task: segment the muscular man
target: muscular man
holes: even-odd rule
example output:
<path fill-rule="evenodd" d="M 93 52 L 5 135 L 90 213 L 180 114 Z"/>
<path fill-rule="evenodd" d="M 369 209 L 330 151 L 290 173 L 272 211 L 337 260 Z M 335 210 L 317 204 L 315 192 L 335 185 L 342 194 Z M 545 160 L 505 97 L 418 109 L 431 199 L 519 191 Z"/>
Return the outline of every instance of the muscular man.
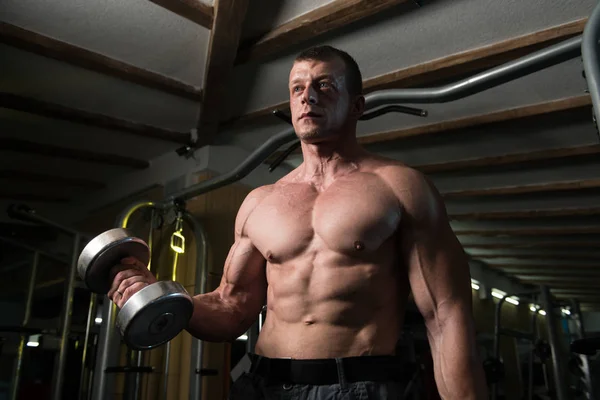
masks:
<path fill-rule="evenodd" d="M 346 53 L 326 45 L 308 50 L 296 58 L 289 77 L 290 104 L 294 128 L 301 141 L 304 163 L 276 183 L 252 190 L 240 207 L 235 224 L 235 241 L 226 260 L 222 281 L 217 291 L 194 297 L 195 309 L 188 330 L 193 335 L 206 341 L 231 341 L 244 333 L 257 318 L 263 305 L 267 305 L 267 317 L 259 336 L 251 369 L 232 386 L 231 399 L 287 398 L 292 399 L 400 399 L 410 371 L 404 371 L 401 359 L 395 352 L 410 291 L 426 323 L 438 391 L 444 399 L 487 399 L 485 380 L 475 347 L 469 269 L 462 249 L 449 225 L 442 200 L 432 184 L 420 173 L 398 162 L 368 153 L 357 144 L 356 124 L 364 109 L 361 73 L 355 61 Z M 109 295 L 120 307 L 136 291 L 155 279 L 143 266 L 119 266 Z"/>

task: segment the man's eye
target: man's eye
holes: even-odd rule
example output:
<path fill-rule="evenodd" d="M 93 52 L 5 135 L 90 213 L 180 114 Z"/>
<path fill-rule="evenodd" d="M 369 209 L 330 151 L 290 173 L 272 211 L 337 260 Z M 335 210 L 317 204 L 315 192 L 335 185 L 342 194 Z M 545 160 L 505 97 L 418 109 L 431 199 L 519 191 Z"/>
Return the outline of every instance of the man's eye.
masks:
<path fill-rule="evenodd" d="M 329 88 L 330 85 L 328 84 L 330 83 L 324 82 L 320 82 L 320 88 Z"/>
<path fill-rule="evenodd" d="M 297 92 L 296 93 L 300 91 L 301 91 L 301 87 L 297 86 L 293 88 L 293 92 Z"/>

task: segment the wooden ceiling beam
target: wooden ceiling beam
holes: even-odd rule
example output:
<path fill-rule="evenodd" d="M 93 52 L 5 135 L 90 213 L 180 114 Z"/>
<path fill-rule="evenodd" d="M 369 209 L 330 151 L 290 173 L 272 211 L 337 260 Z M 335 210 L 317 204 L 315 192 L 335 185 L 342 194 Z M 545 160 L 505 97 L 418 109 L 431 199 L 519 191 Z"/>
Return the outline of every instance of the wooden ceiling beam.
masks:
<path fill-rule="evenodd" d="M 569 207 L 569 208 L 533 210 L 528 210 L 497 212 L 480 212 L 458 213 L 450 213 L 448 217 L 452 220 L 495 220 L 512 219 L 535 218 L 560 217 L 567 216 L 587 216 L 600 215 L 600 207 L 578 208 Z"/>
<path fill-rule="evenodd" d="M 475 229 L 455 230 L 454 233 L 459 236 L 463 235 L 494 236 L 536 236 L 557 235 L 600 234 L 600 226 L 580 227 L 565 226 L 567 227 L 553 228 L 513 228 L 507 229 L 503 228 L 495 229 Z"/>
<path fill-rule="evenodd" d="M 557 282 L 551 284 L 555 285 L 558 283 L 562 284 L 559 286 L 568 286 L 574 284 L 581 284 L 581 286 L 598 286 L 600 283 L 600 276 L 593 276 L 597 279 L 592 279 L 592 277 L 574 277 L 552 276 L 546 276 L 542 277 L 536 276 L 531 277 L 525 276 L 520 276 L 519 279 L 523 281 L 537 282 L 544 283 Z"/>
<path fill-rule="evenodd" d="M 442 80 L 446 81 L 472 73 L 492 68 L 514 60 L 538 50 L 568 39 L 582 33 L 588 18 L 584 18 L 575 21 L 488 45 L 454 54 L 372 78 L 364 80 L 363 85 L 365 93 L 386 89 L 430 86 Z M 241 116 L 234 117 L 224 123 L 226 125 L 241 123 L 271 115 L 274 110 L 284 110 L 289 109 L 289 100 L 259 110 L 253 111 Z"/>
<path fill-rule="evenodd" d="M 468 249 L 519 249 L 542 248 L 552 249 L 559 248 L 585 248 L 598 249 L 598 243 L 575 241 L 555 241 L 533 242 L 526 242 L 520 241 L 516 243 L 491 243 L 469 244 L 462 244 L 463 248 Z"/>
<path fill-rule="evenodd" d="M 199 0 L 149 0 L 152 2 L 180 16 L 189 20 L 210 30 L 213 24 L 213 7 L 210 6 L 203 3 Z"/>
<path fill-rule="evenodd" d="M 191 141 L 191 134 L 182 132 L 178 132 L 135 122 L 120 119 L 104 115 L 64 106 L 10 93 L 0 92 L 0 107 L 11 109 L 18 111 L 37 115 L 48 118 L 62 120 L 70 122 L 99 128 L 119 131 L 143 137 L 182 144 L 189 144 Z"/>
<path fill-rule="evenodd" d="M 540 271 L 535 269 L 517 268 L 505 268 L 501 269 L 502 272 L 520 277 L 523 276 L 530 276 L 543 277 L 548 276 L 553 277 L 560 276 L 577 278 L 586 277 L 600 279 L 600 272 L 591 267 L 586 270 L 578 267 L 573 267 L 563 270 L 556 270 L 552 269 Z M 553 266 L 547 266 L 550 268 Z"/>
<path fill-rule="evenodd" d="M 214 20 L 210 38 L 204 81 L 203 101 L 200 108 L 200 115 L 197 125 L 199 136 L 197 146 L 200 147 L 211 144 L 219 129 L 220 118 L 224 105 L 223 103 L 226 99 L 227 83 L 233 69 L 235 59 L 238 49 L 241 32 L 249 0 L 214 0 Z"/>
<path fill-rule="evenodd" d="M 17 170 L 0 170 L 0 179 L 6 181 L 32 182 L 39 183 L 46 183 L 55 186 L 63 186 L 78 187 L 90 189 L 102 189 L 107 186 L 103 183 L 91 180 L 65 177 Z"/>
<path fill-rule="evenodd" d="M 442 196 L 447 199 L 452 198 L 483 196 L 493 196 L 536 193 L 554 191 L 573 191 L 600 187 L 600 179 L 584 179 L 578 180 L 537 184 L 533 184 L 482 189 L 460 190 L 443 193 Z"/>
<path fill-rule="evenodd" d="M 597 290 L 593 289 L 575 289 L 577 290 L 569 289 L 560 289 L 552 288 L 551 291 L 554 294 L 576 294 L 593 295 L 597 295 L 599 294 Z"/>
<path fill-rule="evenodd" d="M 598 261 L 600 266 L 600 253 L 596 256 L 589 255 L 583 254 L 581 255 L 576 253 L 572 254 L 559 255 L 551 254 L 537 253 L 539 254 L 470 254 L 471 258 L 480 260 L 493 259 L 513 259 L 517 260 L 526 259 L 537 259 L 539 260 L 544 259 L 565 261 L 572 260 L 583 260 Z"/>
<path fill-rule="evenodd" d="M 48 157 L 69 159 L 87 163 L 93 163 L 139 169 L 145 169 L 149 167 L 149 161 L 109 154 L 91 152 L 86 150 L 66 148 L 52 145 L 43 144 L 12 138 L 0 138 L 0 151 L 10 151 L 29 154 L 35 154 Z"/>
<path fill-rule="evenodd" d="M 517 268 L 522 269 L 535 270 L 539 273 L 550 268 L 568 270 L 573 268 L 588 269 L 593 272 L 599 266 L 585 266 L 569 264 L 560 264 L 556 265 L 550 264 L 524 264 L 520 265 L 510 264 L 503 264 L 486 263 L 488 266 L 499 269 L 506 269 Z"/>
<path fill-rule="evenodd" d="M 463 170 L 472 170 L 478 168 L 542 161 L 573 158 L 600 154 L 600 145 L 594 144 L 590 145 L 557 148 L 517 153 L 511 153 L 498 156 L 483 157 L 464 160 L 455 161 L 423 165 L 415 165 L 414 168 L 427 174 Z"/>
<path fill-rule="evenodd" d="M 261 60 L 269 56 L 282 51 L 323 34 L 343 27 L 368 17 L 382 12 L 394 6 L 407 2 L 407 0 L 335 0 L 289 21 L 264 34 L 245 43 L 241 47 L 236 59 L 236 64 L 247 62 Z"/>
<path fill-rule="evenodd" d="M 171 94 L 197 101 L 201 100 L 201 91 L 193 86 L 159 74 L 145 70 L 140 68 L 76 46 L 3 22 L 0 22 L 0 42 L 16 48 L 80 67 L 111 76 L 127 81 Z"/>

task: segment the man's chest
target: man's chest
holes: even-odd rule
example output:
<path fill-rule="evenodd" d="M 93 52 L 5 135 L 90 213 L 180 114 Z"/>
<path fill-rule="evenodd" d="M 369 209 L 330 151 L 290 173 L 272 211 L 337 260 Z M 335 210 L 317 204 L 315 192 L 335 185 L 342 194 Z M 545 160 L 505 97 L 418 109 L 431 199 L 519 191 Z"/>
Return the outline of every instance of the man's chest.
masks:
<path fill-rule="evenodd" d="M 399 202 L 387 185 L 373 175 L 356 173 L 347 178 L 339 179 L 324 190 L 319 191 L 306 184 L 292 184 L 283 186 L 264 199 L 249 216 L 246 226 L 247 232 L 253 243 L 270 262 L 281 263 L 310 251 L 329 250 L 339 253 L 358 256 L 376 251 L 397 230 L 401 215 Z"/>

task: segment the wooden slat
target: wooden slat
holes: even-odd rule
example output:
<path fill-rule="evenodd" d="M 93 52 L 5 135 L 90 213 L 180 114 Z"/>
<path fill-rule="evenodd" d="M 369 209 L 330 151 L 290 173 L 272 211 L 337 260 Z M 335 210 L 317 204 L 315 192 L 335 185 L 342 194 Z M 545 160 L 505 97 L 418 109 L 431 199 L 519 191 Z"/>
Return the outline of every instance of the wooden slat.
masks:
<path fill-rule="evenodd" d="M 566 216 L 587 216 L 600 215 L 600 207 L 591 207 L 589 208 L 565 208 L 557 209 L 535 210 L 510 211 L 502 212 L 481 212 L 459 213 L 453 213 L 449 214 L 450 220 L 494 220 L 511 219 L 534 218 L 559 217 Z"/>
<path fill-rule="evenodd" d="M 214 20 L 209 44 L 207 64 L 205 69 L 203 102 L 202 102 L 198 124 L 199 139 L 197 145 L 202 146 L 211 144 L 219 128 L 220 116 L 224 107 L 228 87 L 227 83 L 232 71 L 238 48 L 243 23 L 248 5 L 250 0 L 215 0 L 214 7 Z"/>
<path fill-rule="evenodd" d="M 213 20 L 213 8 L 199 0 L 149 0 L 152 2 L 180 16 L 185 18 L 210 30 L 212 28 Z"/>
<path fill-rule="evenodd" d="M 106 185 L 100 182 L 84 179 L 80 179 L 63 177 L 24 171 L 10 170 L 0 170 L 0 179 L 4 180 L 13 181 L 45 183 L 57 186 L 66 186 L 79 187 L 91 189 L 103 189 Z"/>
<path fill-rule="evenodd" d="M 482 260 L 505 259 L 513 259 L 518 260 L 527 259 L 525 260 L 533 259 L 537 259 L 541 260 L 544 259 L 565 261 L 572 260 L 580 260 L 598 261 L 600 266 L 600 253 L 596 256 L 588 254 L 581 254 L 575 253 L 562 255 L 558 255 L 550 253 L 539 253 L 535 254 L 469 254 L 474 259 Z"/>
<path fill-rule="evenodd" d="M 553 228 L 525 228 L 495 229 L 474 229 L 456 230 L 453 232 L 457 235 L 500 236 L 498 235 L 507 236 L 534 236 L 584 234 L 600 234 L 600 226 L 584 227 L 579 227 L 565 226 L 567 227 Z"/>
<path fill-rule="evenodd" d="M 468 249 L 511 249 L 509 248 L 518 249 L 541 248 L 555 249 L 553 248 L 589 248 L 598 249 L 598 243 L 575 241 L 556 241 L 534 242 L 525 242 L 521 241 L 517 243 L 492 243 L 470 244 L 462 244 L 463 248 Z"/>
<path fill-rule="evenodd" d="M 14 193 L 8 192 L 4 190 L 0 190 L 0 200 L 5 200 L 31 202 L 56 203 L 66 203 L 69 199 L 65 197 L 61 196 L 56 196 L 48 194 L 42 194 L 20 193 Z"/>
<path fill-rule="evenodd" d="M 109 154 L 97 153 L 79 149 L 73 149 L 50 145 L 43 144 L 12 138 L 0 138 L 0 151 L 11 151 L 31 154 L 35 154 L 49 157 L 70 159 L 88 163 L 97 163 L 107 165 L 127 167 L 137 169 L 144 169 L 149 167 L 149 162 L 133 158 Z"/>
<path fill-rule="evenodd" d="M 483 189 L 461 190 L 443 193 L 443 198 L 454 198 L 480 196 L 491 196 L 504 195 L 523 194 L 556 191 L 572 191 L 586 189 L 596 188 L 600 187 L 600 179 L 585 179 L 583 180 L 579 180 L 539 184 L 534 184 Z"/>
<path fill-rule="evenodd" d="M 531 277 L 523 276 L 518 278 L 523 281 L 534 282 L 542 282 L 546 283 L 553 282 L 557 282 L 552 284 L 560 283 L 560 286 L 574 286 L 578 285 L 585 286 L 597 286 L 600 282 L 600 277 L 564 277 L 560 276 L 536 277 Z"/>
<path fill-rule="evenodd" d="M 237 64 L 253 60 L 263 59 L 268 56 L 331 31 L 379 13 L 408 0 L 336 0 L 302 15 L 243 45 L 236 59 Z"/>
<path fill-rule="evenodd" d="M 63 120 L 70 122 L 106 129 L 115 130 L 132 134 L 143 137 L 184 144 L 189 144 L 191 140 L 191 135 L 187 133 L 173 131 L 148 125 L 115 118 L 109 116 L 72 108 L 31 98 L 10 93 L 0 92 L 0 107 L 7 108 L 23 112 L 39 115 L 48 118 Z"/>
<path fill-rule="evenodd" d="M 578 268 L 584 269 L 588 268 L 593 270 L 599 267 L 597 266 L 587 266 L 575 265 L 567 263 L 563 264 L 516 264 L 503 264 L 485 263 L 491 267 L 501 269 L 519 268 L 522 269 L 532 269 L 542 272 L 550 268 L 557 269 L 569 269 L 577 267 Z"/>
<path fill-rule="evenodd" d="M 570 147 L 540 150 L 528 152 L 515 153 L 486 157 L 432 164 L 415 165 L 414 168 L 425 173 L 436 173 L 463 170 L 467 169 L 472 170 L 477 168 L 524 163 L 537 161 L 541 161 L 570 158 L 600 154 L 600 145 L 595 144 L 591 145 L 577 146 Z"/>
<path fill-rule="evenodd" d="M 551 291 L 554 294 L 588 294 L 599 295 L 598 291 L 594 289 L 563 289 L 558 289 L 552 288 Z"/>
<path fill-rule="evenodd" d="M 0 42 L 17 48 L 84 68 L 158 90 L 197 101 L 201 100 L 201 90 L 171 78 L 149 71 L 140 68 L 76 46 L 3 22 L 0 22 Z"/>
<path fill-rule="evenodd" d="M 579 277 L 588 277 L 598 279 L 600 278 L 600 271 L 598 271 L 598 266 L 591 266 L 587 268 L 572 267 L 567 269 L 560 270 L 554 269 L 554 266 L 548 265 L 546 269 L 542 270 L 538 269 L 516 268 L 505 268 L 501 269 L 503 272 L 518 276 L 554 276 Z"/>
<path fill-rule="evenodd" d="M 447 80 L 473 72 L 491 68 L 519 58 L 532 52 L 572 37 L 583 32 L 587 19 L 585 18 L 554 27 L 492 44 L 458 53 L 392 72 L 380 76 L 365 80 L 363 84 L 366 93 L 384 89 L 429 86 L 441 80 Z M 276 109 L 284 110 L 289 108 L 289 102 L 284 102 L 279 104 L 248 113 L 243 116 L 233 118 L 226 123 L 230 124 L 237 123 L 245 123 L 249 120 L 263 117 L 270 114 Z"/>

